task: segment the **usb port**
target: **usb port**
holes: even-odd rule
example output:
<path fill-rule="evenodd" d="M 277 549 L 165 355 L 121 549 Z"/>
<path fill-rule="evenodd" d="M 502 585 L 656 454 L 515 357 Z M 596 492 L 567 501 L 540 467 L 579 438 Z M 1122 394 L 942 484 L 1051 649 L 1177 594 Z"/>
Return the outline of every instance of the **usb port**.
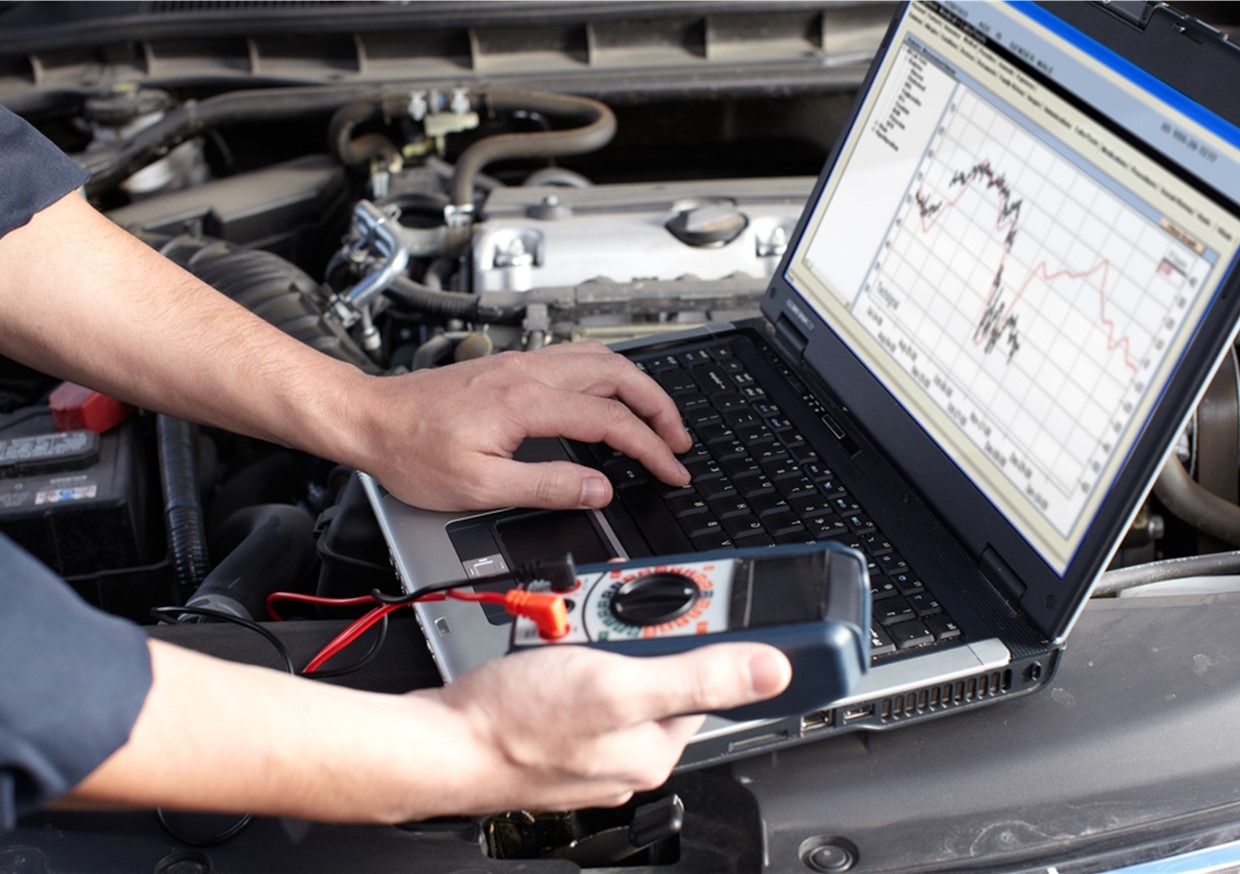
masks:
<path fill-rule="evenodd" d="M 870 703 L 845 709 L 842 716 L 843 722 L 847 723 L 872 716 L 874 713 L 874 704 Z"/>
<path fill-rule="evenodd" d="M 823 710 L 805 715 L 801 719 L 800 728 L 802 735 L 824 728 L 830 727 L 832 723 L 832 710 Z"/>

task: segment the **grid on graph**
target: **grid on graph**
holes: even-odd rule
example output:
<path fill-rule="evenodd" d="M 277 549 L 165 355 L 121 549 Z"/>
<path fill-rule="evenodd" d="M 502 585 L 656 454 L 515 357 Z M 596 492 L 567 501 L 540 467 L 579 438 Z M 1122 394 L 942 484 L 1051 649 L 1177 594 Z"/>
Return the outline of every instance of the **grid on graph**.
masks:
<path fill-rule="evenodd" d="M 888 338 L 894 334 L 917 351 L 918 373 L 950 388 L 951 413 L 992 458 L 1016 464 L 1009 476 L 1019 484 L 1026 464 L 1067 503 L 1080 506 L 1115 447 L 1114 435 L 1124 430 L 1185 311 L 1186 291 L 1207 272 L 1203 257 L 1174 239 L 1155 218 L 1117 197 L 1099 177 L 1077 166 L 962 83 L 956 90 L 927 149 L 866 283 L 865 302 L 883 301 Z"/>

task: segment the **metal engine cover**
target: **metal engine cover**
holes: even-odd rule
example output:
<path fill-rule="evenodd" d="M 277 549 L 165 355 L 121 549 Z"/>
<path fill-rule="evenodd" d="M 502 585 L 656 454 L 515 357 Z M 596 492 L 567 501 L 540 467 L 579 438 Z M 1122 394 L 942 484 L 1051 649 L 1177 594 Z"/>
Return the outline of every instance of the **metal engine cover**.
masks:
<path fill-rule="evenodd" d="M 504 291 L 509 292 L 578 284 L 599 278 L 622 284 L 643 280 L 672 280 L 687 276 L 710 280 L 741 274 L 764 280 L 774 271 L 790 239 L 814 180 L 808 177 L 770 178 L 593 186 L 585 188 L 550 186 L 500 188 L 489 193 L 473 241 L 473 288 L 476 293 Z"/>

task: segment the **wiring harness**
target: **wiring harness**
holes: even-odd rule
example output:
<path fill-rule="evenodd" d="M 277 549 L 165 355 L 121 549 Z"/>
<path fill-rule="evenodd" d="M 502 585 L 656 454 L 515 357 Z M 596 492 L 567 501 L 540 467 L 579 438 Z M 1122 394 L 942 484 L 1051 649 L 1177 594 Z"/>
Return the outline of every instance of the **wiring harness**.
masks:
<path fill-rule="evenodd" d="M 295 602 L 325 606 L 373 606 L 336 635 L 300 670 L 296 669 L 288 650 L 276 635 L 259 623 L 224 612 L 207 608 L 179 606 L 155 608 L 151 614 L 163 621 L 184 621 L 186 617 L 214 619 L 246 627 L 264 637 L 277 649 L 288 673 L 318 679 L 328 679 L 356 672 L 375 658 L 385 642 L 388 616 L 403 607 L 422 602 L 450 599 L 497 604 L 514 617 L 524 617 L 534 622 L 545 639 L 554 640 L 564 637 L 568 630 L 567 609 L 560 592 L 570 591 L 576 584 L 574 561 L 569 553 L 547 557 L 519 566 L 511 572 L 429 586 L 404 595 L 394 596 L 375 590 L 366 595 L 340 598 L 326 597 L 296 592 L 279 591 L 268 594 L 265 603 L 269 619 L 279 622 L 285 619 L 276 607 L 282 602 Z M 365 654 L 348 667 L 325 671 L 323 666 L 377 625 L 380 632 Z M 506 583 L 514 587 L 502 592 L 466 591 L 462 589 Z M 535 582 L 548 583 L 552 591 L 532 591 L 523 587 Z"/>

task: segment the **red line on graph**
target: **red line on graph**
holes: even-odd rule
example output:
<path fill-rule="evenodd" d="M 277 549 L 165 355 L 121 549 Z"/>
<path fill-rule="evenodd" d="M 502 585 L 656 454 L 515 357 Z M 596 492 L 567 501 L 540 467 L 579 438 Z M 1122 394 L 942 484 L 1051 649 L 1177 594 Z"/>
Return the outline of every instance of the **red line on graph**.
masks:
<path fill-rule="evenodd" d="M 983 175 L 987 180 L 986 189 L 998 188 L 1000 200 L 995 229 L 1008 232 L 1001 259 L 996 269 L 996 277 L 1000 277 L 1010 250 L 1020 205 L 1013 208 L 1010 203 L 1011 193 L 1003 176 L 995 176 L 987 159 L 975 165 L 967 174 L 957 173 L 953 180 L 962 180 L 961 190 L 951 200 L 929 207 L 923 192 L 919 190 L 915 198 L 921 214 L 921 231 L 926 234 L 933 229 L 942 215 L 957 205 L 978 177 Z M 1016 295 L 999 316 L 992 321 L 991 325 L 1003 325 L 1032 282 L 1040 273 L 1043 281 L 1048 283 L 1064 277 L 1081 280 L 1086 279 L 1101 270 L 1101 277 L 1098 284 L 1099 308 L 1098 321 L 1107 331 L 1107 352 L 1120 348 L 1125 366 L 1134 371 L 1139 370 L 1130 357 L 1130 340 L 1126 334 L 1116 339 L 1116 323 L 1107 316 L 1105 291 L 1110 269 L 1110 259 L 1103 259 L 1085 271 L 1074 271 L 1066 268 L 1050 273 L 1046 260 L 1040 262 L 1029 274 L 1021 285 Z M 990 331 L 983 330 L 983 323 L 1000 288 L 997 280 L 991 287 L 975 328 L 974 345 L 978 346 L 988 339 Z"/>
<path fill-rule="evenodd" d="M 1109 277 L 1110 263 L 1108 259 L 1103 259 L 1086 271 L 1073 271 L 1065 268 L 1050 274 L 1046 261 L 1040 262 L 1030 273 L 1011 302 L 1005 309 L 997 323 L 1002 323 L 1011 312 L 1035 278 L 1040 272 L 1042 280 L 1049 283 L 1063 277 L 1074 279 L 1085 279 L 1100 270 L 1102 274 L 1098 284 L 1099 300 L 1099 323 L 1107 329 L 1107 351 L 1120 349 L 1125 366 L 1135 372 L 1139 369 L 1130 356 L 1130 342 L 1127 334 L 1116 339 L 1116 326 L 1114 320 L 1106 315 L 1106 300 L 1104 290 Z M 985 304 L 988 308 L 995 293 L 993 288 Z M 983 339 L 975 337 L 974 344 L 979 346 Z"/>

